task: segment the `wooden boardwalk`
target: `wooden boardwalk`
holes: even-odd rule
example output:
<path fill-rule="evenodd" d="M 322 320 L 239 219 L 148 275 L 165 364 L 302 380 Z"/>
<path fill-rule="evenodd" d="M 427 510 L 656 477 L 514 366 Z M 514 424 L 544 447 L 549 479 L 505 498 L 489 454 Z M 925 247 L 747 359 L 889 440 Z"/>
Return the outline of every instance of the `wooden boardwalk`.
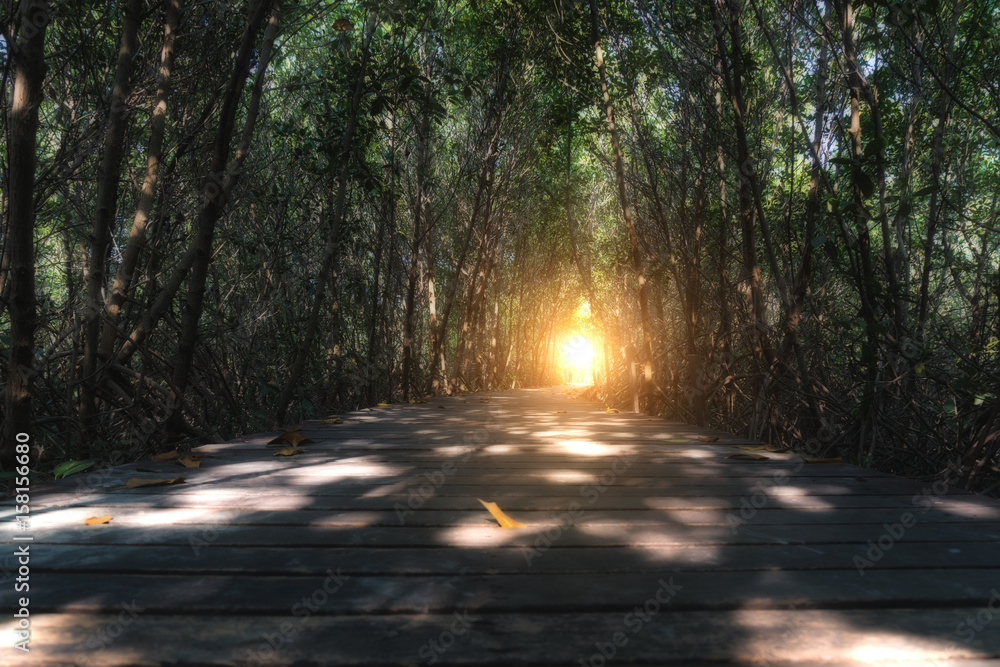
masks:
<path fill-rule="evenodd" d="M 14 622 L 4 615 L 0 664 L 451 665 L 606 665 L 855 664 L 1000 665 L 1000 502 L 839 464 L 805 463 L 796 455 L 736 448 L 750 443 L 728 435 L 632 414 L 615 414 L 556 388 L 433 399 L 428 404 L 380 407 L 346 416 L 348 424 L 305 423 L 302 433 L 317 441 L 296 457 L 277 457 L 265 445 L 274 432 L 201 448 L 202 468 L 185 470 L 174 462 L 146 462 L 82 475 L 32 490 L 30 561 L 31 653 L 12 649 Z M 15 609 L 12 502 L 3 502 L 2 609 Z M 174 486 L 125 489 L 128 478 L 185 476 Z M 501 528 L 476 498 L 493 502 L 525 528 Z M 107 525 L 84 525 L 85 518 L 112 515 Z M 734 454 L 762 454 L 763 460 L 728 458 Z"/>

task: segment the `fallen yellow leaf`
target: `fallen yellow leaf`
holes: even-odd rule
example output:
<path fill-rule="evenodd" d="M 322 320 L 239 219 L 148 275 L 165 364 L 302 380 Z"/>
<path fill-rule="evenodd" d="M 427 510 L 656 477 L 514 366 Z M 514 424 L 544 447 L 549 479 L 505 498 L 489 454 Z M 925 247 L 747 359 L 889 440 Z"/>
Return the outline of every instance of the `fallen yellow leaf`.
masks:
<path fill-rule="evenodd" d="M 303 453 L 309 450 L 299 449 L 293 446 L 289 446 L 284 448 L 273 453 L 272 456 L 291 456 L 302 453 Z"/>
<path fill-rule="evenodd" d="M 338 417 L 336 418 L 321 420 L 320 423 L 325 424 L 339 424 L 344 423 L 342 419 Z"/>
<path fill-rule="evenodd" d="M 526 524 L 512 519 L 505 514 L 498 506 L 495 502 L 487 502 L 477 498 L 477 499 L 497 521 L 501 527 L 507 528 L 512 527 L 525 527 Z"/>
<path fill-rule="evenodd" d="M 200 467 L 201 463 L 201 458 L 194 456 L 186 456 L 177 460 L 177 463 L 185 467 L 190 468 L 196 468 Z"/>
<path fill-rule="evenodd" d="M 136 488 L 150 486 L 156 486 L 171 485 L 184 482 L 185 478 L 184 477 L 168 478 L 132 478 L 127 481 L 126 488 Z"/>
<path fill-rule="evenodd" d="M 377 405 L 381 407 L 384 407 L 389 406 L 392 404 L 386 403 L 378 403 Z"/>
<path fill-rule="evenodd" d="M 564 414 L 568 412 L 564 410 L 559 410 L 561 411 L 557 411 L 557 414 Z"/>
<path fill-rule="evenodd" d="M 620 413 L 620 410 L 615 408 L 606 408 L 606 413 Z"/>
<path fill-rule="evenodd" d="M 90 517 L 83 522 L 87 525 L 94 525 L 105 524 L 109 523 L 112 519 L 112 515 L 108 515 L 101 517 Z"/>
<path fill-rule="evenodd" d="M 769 460 L 769 457 L 764 456 L 759 454 L 747 453 L 737 453 L 725 457 L 726 459 L 741 460 L 750 460 L 754 461 L 761 460 Z"/>
<path fill-rule="evenodd" d="M 176 449 L 172 451 L 159 454 L 153 456 L 152 459 L 161 461 L 172 460 L 178 457 L 178 453 Z"/>
<path fill-rule="evenodd" d="M 267 443 L 268 444 L 280 444 L 284 442 L 294 447 L 304 443 L 311 443 L 316 442 L 311 439 L 297 432 L 289 430 L 283 433 Z"/>

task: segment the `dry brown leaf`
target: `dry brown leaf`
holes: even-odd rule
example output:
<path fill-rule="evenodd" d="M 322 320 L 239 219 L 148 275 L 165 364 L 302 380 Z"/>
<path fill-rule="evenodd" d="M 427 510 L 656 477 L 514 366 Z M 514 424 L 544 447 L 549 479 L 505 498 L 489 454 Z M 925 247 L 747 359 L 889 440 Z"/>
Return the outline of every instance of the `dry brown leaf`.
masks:
<path fill-rule="evenodd" d="M 201 458 L 196 456 L 186 456 L 177 460 L 177 463 L 185 467 L 190 468 L 196 468 L 200 467 L 201 463 Z"/>
<path fill-rule="evenodd" d="M 126 488 L 135 488 L 151 486 L 160 486 L 177 484 L 185 481 L 185 477 L 178 477 L 174 478 L 132 478 L 127 481 Z"/>
<path fill-rule="evenodd" d="M 737 453 L 725 457 L 726 459 L 739 460 L 755 461 L 760 460 L 769 460 L 769 457 L 764 456 L 759 454 L 747 453 Z"/>
<path fill-rule="evenodd" d="M 341 418 L 337 417 L 337 418 L 326 419 L 324 420 L 320 420 L 320 423 L 329 425 L 336 424 L 340 424 L 345 422 Z"/>
<path fill-rule="evenodd" d="M 172 460 L 177 458 L 178 454 L 177 450 L 176 450 L 155 455 L 151 458 L 154 460 L 163 461 Z"/>
<path fill-rule="evenodd" d="M 561 411 L 556 411 L 557 414 L 564 414 L 568 412 L 564 410 L 559 410 Z"/>
<path fill-rule="evenodd" d="M 780 453 L 785 452 L 791 450 L 791 447 L 779 447 L 767 446 L 766 451 L 774 453 Z"/>
<path fill-rule="evenodd" d="M 105 524 L 109 523 L 112 519 L 112 515 L 108 515 L 101 517 L 92 517 L 88 518 L 83 522 L 87 525 L 96 525 Z"/>
<path fill-rule="evenodd" d="M 715 442 L 719 440 L 719 437 L 707 436 L 697 436 L 697 440 L 701 442 Z"/>
<path fill-rule="evenodd" d="M 839 463 L 843 462 L 843 457 L 822 457 L 820 458 L 810 458 L 804 459 L 805 463 L 821 464 L 834 463 Z"/>
<path fill-rule="evenodd" d="M 268 445 L 286 443 L 294 447 L 296 447 L 304 443 L 313 443 L 315 441 L 300 433 L 289 430 L 283 433 L 267 443 Z"/>
<path fill-rule="evenodd" d="M 746 445 L 738 445 L 740 446 L 735 446 L 735 448 L 752 451 L 763 451 L 761 450 L 773 451 L 768 449 L 766 445 L 758 445 L 754 446 Z"/>
<path fill-rule="evenodd" d="M 446 409 L 446 407 L 442 405 L 438 405 L 440 406 L 436 406 L 440 409 Z"/>
<path fill-rule="evenodd" d="M 498 506 L 496 502 L 487 502 L 477 498 L 477 499 L 497 521 L 501 527 L 507 528 L 514 527 L 525 527 L 526 524 L 512 519 L 505 514 Z"/>

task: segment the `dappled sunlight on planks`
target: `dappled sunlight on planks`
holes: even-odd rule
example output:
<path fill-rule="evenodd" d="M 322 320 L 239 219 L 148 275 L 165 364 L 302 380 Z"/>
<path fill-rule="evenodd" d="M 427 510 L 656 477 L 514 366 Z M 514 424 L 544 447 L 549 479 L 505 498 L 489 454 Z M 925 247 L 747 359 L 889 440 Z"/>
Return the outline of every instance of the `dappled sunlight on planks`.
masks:
<path fill-rule="evenodd" d="M 596 481 L 598 477 L 591 473 L 567 470 L 557 470 L 555 471 L 538 473 L 536 476 L 542 479 L 561 484 L 575 483 L 582 484 Z"/>
<path fill-rule="evenodd" d="M 97 515 L 111 514 L 113 524 L 140 527 L 166 526 L 178 524 L 225 524 L 240 516 L 241 512 L 199 508 L 167 508 L 143 509 L 92 506 L 84 508 L 70 508 L 46 512 L 37 522 L 38 527 L 43 530 L 97 531 L 103 529 L 99 526 L 85 526 L 83 522 L 86 518 Z"/>
<path fill-rule="evenodd" d="M 569 454 L 588 456 L 611 456 L 620 453 L 620 447 L 595 442 L 587 440 L 566 440 L 555 443 L 557 451 L 562 451 Z"/>
<path fill-rule="evenodd" d="M 799 511 L 812 512 L 830 512 L 836 510 L 836 505 L 817 496 L 813 495 L 803 495 L 793 496 L 778 494 L 768 494 L 776 506 Z M 808 505 L 800 501 L 804 498 L 808 499 Z"/>
<path fill-rule="evenodd" d="M 993 542 L 1000 539 L 997 504 L 971 497 L 942 496 L 861 579 L 851 560 L 912 506 L 913 483 L 842 464 L 801 467 L 794 455 L 768 453 L 766 462 L 726 460 L 741 439 L 636 415 L 603 413 L 593 405 L 515 392 L 489 400 L 511 406 L 501 420 L 487 420 L 475 396 L 436 399 L 426 406 L 397 406 L 368 423 L 305 429 L 317 442 L 302 456 L 274 460 L 262 445 L 208 445 L 221 454 L 190 475 L 188 484 L 140 491 L 120 490 L 130 472 L 109 473 L 86 497 L 91 506 L 63 507 L 51 529 L 38 524 L 36 563 L 53 584 L 39 613 L 40 632 L 52 625 L 42 614 L 77 604 L 112 618 L 119 600 L 133 597 L 149 610 L 102 664 L 141 662 L 135 655 L 181 658 L 189 633 L 202 632 L 201 649 L 186 655 L 190 665 L 221 647 L 252 646 L 289 618 L 291 605 L 320 586 L 328 568 L 341 569 L 350 579 L 278 654 L 287 664 L 412 664 L 423 641 L 438 638 L 456 614 L 468 609 L 477 619 L 443 665 L 578 664 L 623 628 L 624 615 L 653 596 L 661 578 L 684 587 L 616 657 L 614 663 L 655 665 L 860 662 L 883 665 L 946 657 L 956 623 L 980 606 L 981 581 L 995 581 Z M 77 606 L 76 625 L 58 628 L 65 654 L 72 653 L 94 625 Z M 525 527 L 501 528 L 475 498 L 492 502 Z M 106 513 L 116 517 L 108 526 L 84 526 L 81 519 Z M 152 636 L 173 638 L 165 650 L 141 640 Z M 975 641 L 997 644 L 996 633 L 983 632 Z M 983 656 L 974 642 L 960 656 Z M 229 665 L 244 656 L 229 650 Z M 747 520 L 734 530 L 732 515 Z M 611 469 L 620 456 L 630 465 Z"/>
<path fill-rule="evenodd" d="M 934 665 L 943 660 L 991 658 L 992 654 L 955 643 L 955 635 L 948 636 L 955 624 L 946 624 L 936 630 L 940 637 L 922 636 L 919 628 L 908 629 L 904 619 L 891 624 L 903 626 L 898 628 L 884 628 L 874 625 L 859 627 L 857 621 L 866 618 L 859 614 L 834 610 L 801 609 L 790 612 L 778 611 L 763 613 L 759 610 L 742 610 L 734 613 L 735 619 L 746 638 L 741 647 L 743 655 L 763 657 L 769 661 L 779 662 L 826 663 L 833 656 L 869 665 L 912 664 Z M 953 616 L 956 623 L 960 622 L 962 610 L 941 612 L 943 617 Z M 915 615 L 918 610 L 906 610 Z"/>
<path fill-rule="evenodd" d="M 933 507 L 938 510 L 943 510 L 958 516 L 980 519 L 1000 519 L 1000 507 L 992 506 L 982 503 L 962 499 L 940 498 L 931 499 Z"/>
<path fill-rule="evenodd" d="M 494 524 L 493 526 L 463 526 L 443 528 L 437 531 L 433 540 L 435 544 L 463 548 L 478 548 L 494 546 L 502 546 L 514 543 L 528 544 L 528 538 L 544 531 L 544 527 L 502 528 Z"/>

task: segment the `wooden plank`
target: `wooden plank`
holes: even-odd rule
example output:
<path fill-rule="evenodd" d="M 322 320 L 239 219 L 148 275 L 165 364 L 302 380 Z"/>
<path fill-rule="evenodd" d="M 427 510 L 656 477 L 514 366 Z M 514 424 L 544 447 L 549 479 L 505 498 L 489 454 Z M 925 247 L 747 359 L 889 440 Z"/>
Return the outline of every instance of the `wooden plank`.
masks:
<path fill-rule="evenodd" d="M 532 474 L 503 474 L 468 476 L 441 473 L 448 487 L 473 496 L 480 495 L 485 487 L 504 492 L 508 489 L 541 495 L 556 488 L 577 488 L 598 483 L 617 493 L 636 493 L 653 495 L 667 491 L 689 495 L 741 495 L 755 492 L 756 485 L 764 485 L 770 494 L 813 495 L 877 494 L 898 495 L 933 494 L 931 486 L 908 480 L 889 478 L 840 478 L 797 476 L 794 480 L 754 477 L 699 477 L 693 478 L 639 477 L 609 474 L 604 476 L 572 473 L 540 472 Z M 77 493 L 92 491 L 141 494 L 148 493 L 164 493 L 223 482 L 227 488 L 257 488 L 263 483 L 291 488 L 308 485 L 321 492 L 324 486 L 350 493 L 359 493 L 360 489 L 379 488 L 390 494 L 393 488 L 404 491 L 431 482 L 425 474 L 395 475 L 390 471 L 380 476 L 359 476 L 311 471 L 307 460 L 294 467 L 280 464 L 257 466 L 255 475 L 251 469 L 236 471 L 171 468 L 160 472 L 142 473 L 119 471 L 102 475 L 98 483 L 78 487 Z M 155 489 L 125 489 L 126 482 L 132 478 L 161 478 L 184 476 L 184 486 Z M 954 488 L 942 495 L 966 496 Z M 9 499 L 1 506 L 12 507 L 14 503 Z"/>
<path fill-rule="evenodd" d="M 868 560 L 868 544 L 772 545 L 730 545 L 724 551 L 714 546 L 599 547 L 555 548 L 546 545 L 559 543 L 542 540 L 537 546 L 480 548 L 384 548 L 315 546 L 294 548 L 209 545 L 183 546 L 115 546 L 48 545 L 32 558 L 33 571 L 48 572 L 147 574 L 195 572 L 200 574 L 323 575 L 333 562 L 342 573 L 351 576 L 422 574 L 448 575 L 458 572 L 467 575 L 534 573 L 588 574 L 617 573 L 748 572 L 774 570 L 856 569 L 855 557 Z M 883 569 L 913 569 L 996 568 L 1000 542 L 955 543 L 950 542 L 896 543 L 865 568 L 865 572 Z"/>
<path fill-rule="evenodd" d="M 950 667 L 998 667 L 998 625 L 992 624 L 966 642 L 954 629 L 981 610 L 972 607 L 948 609 L 899 609 L 889 613 L 867 610 L 778 610 L 683 612 L 662 609 L 639 625 L 640 617 L 613 613 L 537 614 L 448 614 L 354 616 L 343 617 L 285 612 L 277 615 L 190 617 L 139 612 L 124 626 L 116 614 L 44 614 L 33 618 L 34 648 L 19 665 L 158 665 L 160 656 L 175 656 L 177 664 L 246 665 L 371 665 L 375 655 L 383 666 L 427 665 L 432 656 L 438 665 L 529 665 L 555 667 L 601 664 L 597 659 L 614 648 L 613 664 L 673 667 L 706 664 L 728 667 L 753 664 L 841 667 L 899 664 Z M 615 647 L 612 639 L 618 632 L 628 642 Z M 12 623 L 5 621 L 0 627 L 5 633 Z"/>
<path fill-rule="evenodd" d="M 391 548 L 410 546 L 464 548 L 500 546 L 532 546 L 541 540 L 547 529 L 502 529 L 496 526 L 463 526 L 444 529 L 408 526 L 367 528 L 267 525 L 197 525 L 181 526 L 167 522 L 161 525 L 117 526 L 113 523 L 102 526 L 77 526 L 59 529 L 32 529 L 33 544 L 171 544 L 189 547 L 198 544 L 243 544 L 252 546 L 297 545 L 357 546 Z M 815 525 L 811 524 L 758 526 L 752 522 L 741 526 L 650 526 L 640 530 L 615 526 L 594 526 L 563 528 L 558 536 L 558 546 L 563 547 L 592 546 L 600 547 L 627 546 L 712 545 L 786 543 L 791 544 L 864 543 L 869 539 L 877 539 L 881 533 L 871 536 L 872 524 L 864 524 L 862 533 L 855 524 Z M 1000 538 L 1000 522 L 968 522 L 967 524 L 918 523 L 906 530 L 906 542 L 994 542 Z"/>
<path fill-rule="evenodd" d="M 33 505 L 38 508 L 85 506 L 149 508 L 192 507 L 232 509 L 259 509 L 263 505 L 272 510 L 293 510 L 303 508 L 314 510 L 388 509 L 399 505 L 427 510 L 452 510 L 481 508 L 475 500 L 468 497 L 447 495 L 447 485 L 434 489 L 434 494 L 388 494 L 381 496 L 329 495 L 271 487 L 252 489 L 201 488 L 193 492 L 176 490 L 169 493 L 148 494 L 129 493 L 46 496 Z M 604 509 L 735 510 L 745 509 L 744 498 L 735 496 L 707 496 L 681 497 L 665 495 L 610 495 L 606 493 L 594 504 Z M 789 496 L 780 496 L 780 505 L 784 508 L 833 510 L 843 508 L 871 508 L 916 510 L 910 495 Z M 492 497 L 503 502 L 504 508 L 512 511 L 527 510 L 565 511 L 574 501 L 583 504 L 587 499 L 577 495 L 555 495 L 551 494 L 534 496 L 510 495 Z M 954 513 L 977 512 L 985 500 L 977 497 L 949 499 L 932 497 L 927 500 L 931 505 Z"/>
<path fill-rule="evenodd" d="M 500 470 L 510 474 L 520 470 L 528 473 L 540 470 L 579 471 L 599 474 L 613 468 L 625 476 L 652 476 L 676 478 L 695 476 L 728 477 L 771 477 L 799 473 L 814 477 L 858 477 L 888 479 L 898 478 L 845 464 L 806 465 L 794 460 L 753 463 L 709 460 L 691 461 L 651 457 L 627 456 L 627 467 L 622 467 L 617 456 L 590 457 L 585 459 L 548 455 L 523 455 L 516 458 L 499 454 L 487 455 L 480 452 L 450 456 L 416 457 L 410 456 L 362 455 L 347 457 L 312 457 L 309 466 L 302 465 L 299 459 L 290 459 L 287 463 L 317 471 L 350 471 L 359 474 L 384 472 L 390 469 L 421 471 L 436 471 L 447 463 L 454 465 L 456 472 L 486 474 Z M 234 472 L 265 460 L 278 448 L 254 450 L 254 454 L 228 455 L 223 459 L 207 455 L 203 456 L 203 471 L 223 469 Z M 182 470 L 175 462 L 151 460 L 119 467 L 123 471 L 133 471 L 137 468 L 163 469 L 167 471 Z M 303 449 L 312 451 L 311 445 L 303 445 Z"/>
<path fill-rule="evenodd" d="M 173 462 L 153 461 L 114 470 L 92 478 L 114 478 L 150 474 L 135 468 L 143 468 L 164 474 L 181 473 L 205 481 L 241 474 L 278 474 L 324 478 L 336 481 L 338 476 L 361 479 L 435 473 L 442 471 L 450 478 L 461 477 L 504 484 L 503 478 L 560 482 L 564 480 L 588 482 L 610 476 L 616 479 L 664 479 L 676 483 L 724 484 L 733 479 L 772 480 L 776 483 L 788 483 L 793 474 L 799 479 L 851 482 L 900 481 L 892 476 L 867 474 L 856 468 L 828 466 L 810 466 L 800 469 L 793 465 L 779 466 L 760 464 L 720 463 L 701 462 L 695 465 L 665 464 L 658 465 L 626 464 L 611 460 L 595 463 L 586 467 L 547 461 L 537 462 L 524 462 L 519 466 L 508 466 L 475 460 L 456 459 L 438 459 L 419 465 L 402 462 L 363 461 L 326 461 L 307 452 L 295 457 L 273 457 L 269 454 L 237 463 L 224 464 L 203 458 L 200 468 L 186 469 Z"/>
<path fill-rule="evenodd" d="M 105 506 L 98 503 L 87 507 L 63 508 L 47 510 L 36 515 L 36 525 L 43 528 L 78 527 L 89 517 L 112 514 L 116 523 L 124 525 L 174 524 L 225 525 L 353 526 L 362 527 L 412 525 L 443 527 L 484 525 L 494 525 L 495 521 L 474 498 L 468 498 L 465 510 L 412 509 L 402 502 L 396 509 L 333 510 L 305 509 L 271 510 L 263 503 L 256 509 L 155 508 L 151 509 Z M 724 526 L 750 520 L 755 525 L 817 525 L 848 524 L 880 527 L 883 523 L 949 523 L 1000 520 L 1000 512 L 992 508 L 975 508 L 961 515 L 934 509 L 921 514 L 915 510 L 871 508 L 805 509 L 763 507 L 741 515 L 739 510 L 632 509 L 611 510 L 590 506 L 581 498 L 581 502 L 569 503 L 559 513 L 549 510 L 521 510 L 510 515 L 529 528 L 559 526 L 570 523 L 580 526 L 631 526 L 644 527 L 710 525 Z"/>
<path fill-rule="evenodd" d="M 981 607 L 987 605 L 1000 581 L 1000 568 L 951 568 L 943 570 L 867 570 L 862 578 L 855 569 L 728 572 L 639 573 L 467 575 L 357 576 L 346 578 L 336 595 L 329 595 L 323 614 L 450 613 L 459 607 L 486 612 L 519 612 L 578 613 L 591 611 L 626 612 L 649 599 L 666 582 L 683 588 L 671 601 L 672 610 L 798 609 L 945 606 Z M 280 613 L 336 580 L 337 563 L 329 562 L 329 576 L 196 575 L 66 574 L 57 572 L 45 574 L 45 588 L 32 597 L 32 610 L 44 613 L 63 611 L 106 613 L 119 609 L 121 602 L 131 600 L 155 613 L 223 614 L 228 613 Z M 0 605 L 13 609 L 16 597 L 12 589 L 0 589 Z"/>

